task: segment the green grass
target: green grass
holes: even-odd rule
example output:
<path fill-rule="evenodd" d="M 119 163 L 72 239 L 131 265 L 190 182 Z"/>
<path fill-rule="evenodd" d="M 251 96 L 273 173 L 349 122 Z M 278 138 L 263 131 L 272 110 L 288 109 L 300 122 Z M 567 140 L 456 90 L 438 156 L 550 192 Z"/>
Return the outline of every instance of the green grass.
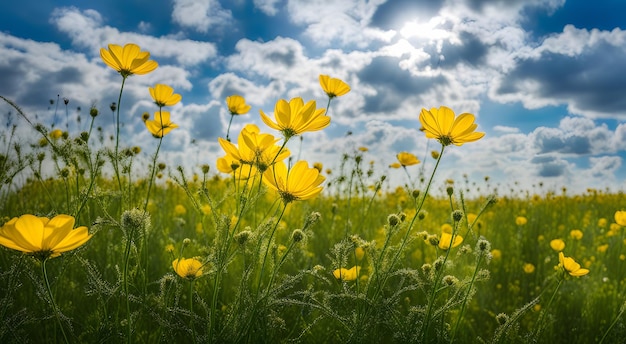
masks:
<path fill-rule="evenodd" d="M 15 146 L 11 132 L 1 138 L 7 148 L 0 162 L 4 183 L 0 189 L 0 213 L 3 222 L 25 213 L 46 216 L 62 213 L 74 216 L 95 235 L 82 247 L 45 262 L 51 288 L 59 313 L 51 306 L 42 274 L 40 261 L 10 249 L 0 248 L 0 343 L 64 342 L 64 331 L 69 342 L 144 343 L 170 342 L 331 343 L 343 342 L 490 343 L 617 343 L 626 336 L 623 313 L 626 306 L 626 230 L 613 222 L 615 212 L 626 208 L 624 194 L 592 190 L 582 195 L 548 192 L 540 196 L 522 193 L 501 197 L 476 192 L 480 186 L 457 183 L 429 183 L 427 177 L 410 176 L 419 182 L 416 189 L 387 187 L 401 183 L 385 179 L 376 165 L 363 165 L 368 153 L 356 151 L 343 154 L 341 167 L 327 176 L 324 193 L 312 200 L 292 202 L 285 207 L 278 194 L 268 191 L 257 177 L 239 182 L 206 170 L 189 171 L 165 165 L 147 197 L 151 174 L 128 173 L 138 152 L 120 148 L 120 179 L 103 174 L 102 168 L 111 168 L 111 144 L 88 133 Z M 563 252 L 591 271 L 581 278 L 566 276 L 558 267 L 558 253 L 549 246 L 551 240 L 560 238 L 567 244 Z M 202 276 L 192 282 L 179 277 L 172 268 L 173 259 L 196 257 L 204 263 Z M 449 224 L 464 242 L 448 251 L 437 248 L 443 224 Z M 337 280 L 333 275 L 334 269 L 361 266 L 359 277 L 355 281 Z M 447 189 L 450 197 L 430 197 L 427 188 Z M 45 176 L 40 161 L 51 164 L 56 173 Z M 50 130 L 34 124 L 34 131 L 47 138 Z M 569 234 L 574 228 L 584 232 L 579 240 Z M 365 254 L 359 261 L 355 248 L 363 247 Z M 515 224 L 520 215 L 528 219 L 525 225 Z M 524 272 L 525 263 L 535 266 L 531 273 Z"/>

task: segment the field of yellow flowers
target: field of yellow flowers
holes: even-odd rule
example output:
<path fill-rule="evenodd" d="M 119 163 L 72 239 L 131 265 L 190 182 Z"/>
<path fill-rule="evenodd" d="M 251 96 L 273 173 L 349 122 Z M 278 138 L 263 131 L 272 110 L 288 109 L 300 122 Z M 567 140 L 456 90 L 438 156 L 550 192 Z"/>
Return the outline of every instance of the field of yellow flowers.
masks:
<path fill-rule="evenodd" d="M 328 97 L 321 109 L 315 100 L 278 99 L 273 113 L 259 113 L 269 132 L 249 123 L 236 135 L 229 130 L 219 140 L 224 156 L 193 171 L 159 162 L 159 151 L 168 134 L 178 127 L 168 109 L 183 98 L 165 83 L 145 90 L 155 104 L 155 113 L 142 116 L 147 130 L 155 137 L 155 149 L 146 173 L 138 174 L 132 164 L 142 149 L 125 146 L 120 130 L 124 85 L 130 76 L 150 73 L 159 66 L 137 44 L 111 45 L 101 50 L 101 59 L 121 76 L 120 94 L 114 110 L 116 130 L 110 142 L 93 129 L 100 111 L 92 107 L 90 131 L 73 133 L 36 123 L 13 102 L 0 95 L 38 134 L 29 147 L 14 144 L 14 131 L 3 134 L 0 167 L 0 343 L 290 343 L 620 343 L 626 338 L 626 199 L 622 193 L 594 190 L 578 196 L 550 190 L 543 194 L 481 195 L 464 196 L 470 186 L 450 180 L 439 186 L 434 177 L 449 145 L 461 146 L 482 139 L 473 115 L 441 107 L 416 113 L 416 133 L 434 141 L 440 148 L 422 159 L 434 159 L 433 168 L 416 177 L 407 167 L 422 163 L 413 153 L 399 152 L 392 168 L 404 169 L 411 183 L 395 189 L 385 187 L 390 181 L 369 160 L 366 147 L 342 153 L 339 170 L 325 170 L 320 162 L 296 161 L 286 145 L 290 140 L 330 126 L 329 107 L 351 88 L 341 80 L 320 74 L 320 85 Z M 242 95 L 232 95 L 225 100 L 233 122 L 251 110 Z M 445 190 L 444 196 L 431 196 L 432 188 Z M 43 171 L 44 162 L 54 166 L 54 173 Z"/>

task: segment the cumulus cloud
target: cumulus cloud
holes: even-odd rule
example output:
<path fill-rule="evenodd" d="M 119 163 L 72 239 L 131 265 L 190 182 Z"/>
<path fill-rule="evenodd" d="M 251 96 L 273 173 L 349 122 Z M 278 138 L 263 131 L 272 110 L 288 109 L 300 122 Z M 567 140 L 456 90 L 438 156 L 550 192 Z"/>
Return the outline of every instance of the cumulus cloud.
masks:
<path fill-rule="evenodd" d="M 223 8 L 218 0 L 173 0 L 172 21 L 185 28 L 190 28 L 202 33 L 206 33 L 210 29 L 217 28 L 221 29 L 233 21 L 232 12 Z"/>
<path fill-rule="evenodd" d="M 50 20 L 58 30 L 68 35 L 75 46 L 85 48 L 95 55 L 99 54 L 99 49 L 111 43 L 121 45 L 131 42 L 137 44 L 150 52 L 153 57 L 168 58 L 183 66 L 191 66 L 206 62 L 217 55 L 217 50 L 214 43 L 196 41 L 179 37 L 158 37 L 131 32 L 121 32 L 116 28 L 104 25 L 102 17 L 96 10 L 81 10 L 75 7 L 64 7 L 55 9 L 52 14 Z"/>
<path fill-rule="evenodd" d="M 626 67 L 622 62 L 626 57 L 626 49 L 624 45 L 626 38 L 626 32 L 617 28 L 611 31 L 579 29 L 569 24 L 562 33 L 548 37 L 535 49 L 520 55 L 514 68 L 496 78 L 490 93 L 493 99 L 503 102 L 520 102 L 530 109 L 553 105 L 567 104 L 569 112 L 593 118 L 626 118 L 626 98 L 619 96 L 626 93 L 626 80 L 620 76 L 626 74 Z"/>

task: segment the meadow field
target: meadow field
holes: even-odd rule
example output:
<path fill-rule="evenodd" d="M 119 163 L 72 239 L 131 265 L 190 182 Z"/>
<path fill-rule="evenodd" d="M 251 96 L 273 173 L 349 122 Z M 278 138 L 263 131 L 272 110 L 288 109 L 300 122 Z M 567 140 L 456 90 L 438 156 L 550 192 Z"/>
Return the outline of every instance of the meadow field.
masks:
<path fill-rule="evenodd" d="M 119 133 L 120 122 L 131 120 L 113 106 L 117 131 L 105 134 L 97 124 L 106 109 L 90 108 L 89 131 L 73 132 L 35 121 L 8 98 L 0 99 L 14 108 L 19 124 L 30 126 L 33 134 L 29 141 L 15 137 L 15 125 L 1 134 L 0 178 L 0 342 L 5 343 L 565 343 L 624 343 L 626 336 L 626 235 L 626 197 L 619 191 L 589 189 L 585 194 L 569 194 L 567 190 L 496 190 L 486 177 L 482 183 L 434 178 L 448 146 L 469 144 L 482 138 L 471 114 L 456 115 L 446 107 L 423 109 L 416 119 L 416 135 L 425 135 L 437 148 L 426 157 L 400 151 L 392 167 L 406 171 L 407 179 L 393 182 L 385 174 L 389 167 L 374 164 L 366 146 L 338 152 L 339 168 L 326 169 L 323 162 L 296 160 L 286 143 L 313 131 L 325 129 L 332 119 L 324 113 L 350 89 L 343 81 L 322 75 L 319 82 L 329 99 L 305 102 L 301 98 L 278 100 L 273 114 L 260 114 L 268 129 L 249 124 L 239 133 L 227 132 L 219 141 L 225 156 L 190 170 L 169 164 L 158 157 L 162 142 L 177 125 L 166 109 L 181 100 L 168 85 L 158 84 L 145 92 L 155 103 L 155 114 L 144 114 L 143 122 L 156 139 L 151 150 L 132 146 Z M 156 66 L 137 46 L 110 46 L 102 51 L 103 61 L 121 75 L 119 105 L 128 76 L 150 73 Z M 225 102 L 234 120 L 243 121 L 249 108 L 242 96 L 232 95 Z M 139 158 L 148 156 L 149 166 L 136 167 Z"/>

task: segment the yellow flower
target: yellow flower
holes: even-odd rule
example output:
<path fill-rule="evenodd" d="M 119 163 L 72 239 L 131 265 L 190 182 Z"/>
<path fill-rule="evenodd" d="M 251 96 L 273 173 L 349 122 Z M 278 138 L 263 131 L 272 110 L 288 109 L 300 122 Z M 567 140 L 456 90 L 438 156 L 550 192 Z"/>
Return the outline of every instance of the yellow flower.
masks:
<path fill-rule="evenodd" d="M 525 263 L 523 266 L 523 271 L 528 274 L 530 274 L 534 272 L 535 270 L 535 266 L 533 264 L 529 263 Z"/>
<path fill-rule="evenodd" d="M 577 277 L 585 275 L 589 273 L 588 269 L 581 268 L 580 264 L 577 263 L 573 258 L 564 256 L 563 252 L 559 252 L 559 266 L 567 273 L 572 276 Z"/>
<path fill-rule="evenodd" d="M 365 252 L 365 250 L 361 247 L 357 247 L 355 250 L 355 257 L 357 261 L 359 261 L 363 259 Z"/>
<path fill-rule="evenodd" d="M 317 169 L 309 167 L 307 161 L 297 161 L 292 168 L 288 171 L 285 163 L 281 161 L 263 173 L 263 182 L 270 188 L 277 191 L 285 204 L 289 203 L 296 200 L 304 200 L 312 198 L 318 195 L 324 189 L 320 184 L 324 182 L 325 177 L 321 175 Z"/>
<path fill-rule="evenodd" d="M 169 244 L 165 246 L 165 251 L 169 253 L 173 253 L 175 249 L 174 245 L 173 244 Z"/>
<path fill-rule="evenodd" d="M 403 167 L 406 166 L 410 166 L 415 165 L 420 163 L 416 156 L 411 153 L 405 152 L 401 152 L 396 155 L 398 161 Z"/>
<path fill-rule="evenodd" d="M 561 239 L 554 239 L 550 241 L 550 247 L 554 250 L 558 252 L 563 250 L 565 247 L 565 242 Z"/>
<path fill-rule="evenodd" d="M 321 173 L 323 168 L 323 164 L 320 162 L 315 162 L 314 164 L 313 162 L 313 167 L 315 168 Z"/>
<path fill-rule="evenodd" d="M 242 164 L 252 165 L 262 172 L 263 172 L 272 164 L 285 159 L 290 155 L 290 151 L 285 147 L 281 147 L 275 144 L 279 140 L 270 134 L 261 134 L 259 128 L 253 124 L 248 124 L 242 130 L 238 138 L 238 146 L 222 138 L 218 138 L 219 143 L 228 156 Z"/>
<path fill-rule="evenodd" d="M 155 138 L 160 138 L 166 135 L 173 129 L 178 127 L 178 125 L 170 121 L 170 112 L 161 110 L 154 113 L 154 120 L 147 120 L 144 122 L 147 128 L 152 134 Z"/>
<path fill-rule="evenodd" d="M 521 226 L 525 225 L 527 222 L 527 218 L 523 216 L 518 216 L 515 221 L 516 225 Z"/>
<path fill-rule="evenodd" d="M 598 221 L 598 227 L 604 228 L 605 226 L 606 228 L 607 223 L 607 219 L 605 218 L 600 218 Z"/>
<path fill-rule="evenodd" d="M 578 240 L 582 239 L 583 235 L 583 233 L 582 231 L 578 229 L 575 229 L 570 231 L 570 237 L 576 240 Z"/>
<path fill-rule="evenodd" d="M 63 253 L 74 249 L 82 245 L 90 239 L 92 235 L 89 234 L 87 227 L 81 226 L 73 229 L 75 218 L 71 216 L 62 214 L 49 219 L 45 217 L 38 217 L 28 214 L 21 215 L 23 216 L 13 218 L 4 224 L 0 229 L 0 245 L 32 255 L 41 260 L 57 257 Z"/>
<path fill-rule="evenodd" d="M 107 65 L 120 73 L 124 78 L 134 74 L 141 75 L 149 73 L 156 69 L 158 67 L 158 63 L 150 59 L 150 53 L 146 51 L 140 51 L 140 46 L 130 43 L 123 47 L 113 44 L 109 44 L 108 49 L 101 48 L 100 53 L 102 59 Z"/>
<path fill-rule="evenodd" d="M 231 115 L 242 115 L 248 113 L 252 106 L 246 104 L 244 97 L 237 95 L 232 95 L 228 97 L 227 96 L 226 101 L 228 109 Z"/>
<path fill-rule="evenodd" d="M 443 250 L 447 250 L 450 248 L 454 248 L 458 246 L 463 242 L 463 238 L 459 235 L 455 235 L 454 237 L 454 241 L 451 240 L 453 236 L 450 232 L 442 231 L 441 237 L 438 244 L 438 247 Z"/>
<path fill-rule="evenodd" d="M 498 249 L 494 249 L 491 251 L 492 257 L 495 261 L 496 260 L 500 259 L 502 256 L 502 252 Z"/>
<path fill-rule="evenodd" d="M 603 253 L 607 251 L 609 247 L 609 244 L 605 244 L 598 246 L 597 250 L 599 253 Z"/>
<path fill-rule="evenodd" d="M 391 168 L 397 169 L 402 167 L 402 166 L 399 162 L 395 162 L 391 164 L 388 166 Z"/>
<path fill-rule="evenodd" d="M 473 131 L 478 127 L 474 122 L 475 118 L 473 114 L 464 113 L 455 118 L 455 113 L 450 109 L 442 105 L 439 109 L 433 108 L 430 111 L 422 108 L 419 119 L 427 138 L 432 138 L 437 139 L 444 147 L 453 144 L 459 146 L 465 143 L 476 141 L 483 137 L 485 133 Z"/>
<path fill-rule="evenodd" d="M 184 259 L 186 258 L 180 258 L 182 259 L 177 259 L 172 262 L 172 266 L 175 272 L 181 277 L 185 279 L 192 280 L 201 276 L 203 272 L 202 269 L 203 264 L 198 260 L 194 258 Z"/>
<path fill-rule="evenodd" d="M 295 135 L 299 135 L 305 132 L 312 131 L 316 131 L 326 128 L 330 123 L 330 117 L 324 115 L 326 109 L 316 109 L 316 103 L 313 99 L 305 104 L 301 97 L 295 97 L 288 102 L 282 98 L 276 103 L 274 115 L 276 122 L 273 122 L 261 109 L 260 112 L 263 122 L 271 128 L 282 132 L 283 136 L 288 139 Z"/>
<path fill-rule="evenodd" d="M 183 205 L 179 204 L 177 204 L 174 209 L 174 211 L 175 215 L 179 216 L 184 215 L 187 213 L 186 209 Z"/>
<path fill-rule="evenodd" d="M 353 266 L 353 267 L 349 269 L 343 268 L 337 269 L 333 271 L 333 275 L 336 279 L 340 280 L 349 281 L 353 281 L 357 279 L 360 272 L 361 268 L 360 266 Z"/>
<path fill-rule="evenodd" d="M 621 226 L 626 226 L 626 211 L 616 211 L 614 215 L 615 222 Z"/>
<path fill-rule="evenodd" d="M 347 94 L 350 90 L 350 86 L 342 80 L 336 78 L 332 78 L 327 75 L 319 75 L 319 81 L 321 86 L 323 90 L 328 96 L 330 98 L 341 96 Z"/>
<path fill-rule="evenodd" d="M 364 146 L 360 146 L 359 148 L 358 146 L 358 150 L 362 152 L 366 152 L 370 150 L 368 148 Z"/>
<path fill-rule="evenodd" d="M 59 129 L 53 129 L 49 134 L 50 138 L 54 139 L 54 140 L 58 139 L 62 136 L 63 132 Z"/>
<path fill-rule="evenodd" d="M 175 94 L 173 88 L 168 85 L 162 84 L 155 84 L 154 88 L 150 87 L 149 90 L 152 97 L 156 105 L 160 107 L 167 106 L 172 106 L 178 103 L 183 97 L 179 94 Z"/>

